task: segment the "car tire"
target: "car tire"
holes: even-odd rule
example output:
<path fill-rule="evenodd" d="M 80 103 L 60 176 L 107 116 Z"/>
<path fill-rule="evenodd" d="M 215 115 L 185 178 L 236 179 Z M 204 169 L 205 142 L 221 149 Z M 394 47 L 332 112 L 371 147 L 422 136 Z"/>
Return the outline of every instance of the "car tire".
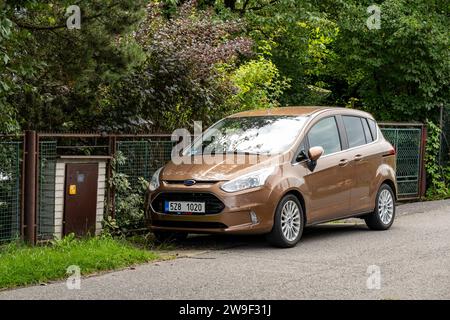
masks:
<path fill-rule="evenodd" d="M 188 233 L 180 232 L 172 232 L 160 231 L 156 231 L 152 233 L 154 233 L 155 239 L 157 243 L 166 243 L 182 241 L 186 239 L 188 235 Z"/>
<path fill-rule="evenodd" d="M 395 199 L 395 195 L 391 187 L 387 184 L 383 184 L 380 188 L 377 194 L 376 198 L 375 209 L 372 213 L 365 217 L 366 224 L 370 229 L 375 230 L 386 230 L 390 228 L 394 222 L 396 210 Z"/>
<path fill-rule="evenodd" d="M 273 245 L 278 247 L 287 248 L 294 247 L 299 241 L 302 235 L 304 226 L 304 215 L 302 207 L 297 197 L 291 194 L 288 194 L 282 198 L 277 207 L 274 218 L 274 222 L 272 230 L 267 236 L 267 240 Z"/>

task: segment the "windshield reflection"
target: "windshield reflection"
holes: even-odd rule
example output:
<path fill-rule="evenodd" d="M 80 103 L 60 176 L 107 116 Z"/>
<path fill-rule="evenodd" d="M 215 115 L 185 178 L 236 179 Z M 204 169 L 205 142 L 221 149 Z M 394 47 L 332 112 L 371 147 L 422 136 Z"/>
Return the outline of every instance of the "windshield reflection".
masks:
<path fill-rule="evenodd" d="M 206 131 L 203 136 L 197 139 L 190 148 L 186 151 L 185 155 L 216 154 L 278 154 L 284 152 L 292 145 L 306 121 L 307 117 L 301 116 L 255 116 L 253 117 L 246 117 L 226 118 L 220 121 Z"/>

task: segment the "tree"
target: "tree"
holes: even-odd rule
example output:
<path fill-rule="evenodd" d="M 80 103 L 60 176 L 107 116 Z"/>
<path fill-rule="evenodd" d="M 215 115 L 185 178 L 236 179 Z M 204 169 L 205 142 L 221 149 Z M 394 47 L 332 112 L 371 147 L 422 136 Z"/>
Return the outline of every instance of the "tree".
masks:
<path fill-rule="evenodd" d="M 290 80 L 290 86 L 284 88 L 279 100 L 281 105 L 305 105 L 323 103 L 329 94 L 328 84 L 322 80 L 328 65 L 328 57 L 331 53 L 328 47 L 333 40 L 336 32 L 336 26 L 333 21 L 327 19 L 327 14 L 321 11 L 321 2 L 314 1 L 276 0 L 249 0 L 247 1 L 233 1 L 224 4 L 230 11 L 244 18 L 248 24 L 248 33 L 260 48 L 270 47 L 270 58 L 279 71 L 281 76 Z"/>
<path fill-rule="evenodd" d="M 240 20 L 220 21 L 211 9 L 197 11 L 197 2 L 189 1 L 179 7 L 176 14 L 167 20 L 161 13 L 161 8 L 156 5 L 148 6 L 148 17 L 139 28 L 135 38 L 147 54 L 146 62 L 133 73 L 108 91 L 104 108 L 110 116 L 107 122 L 114 126 L 115 119 L 122 119 L 126 124 L 138 114 L 142 120 L 150 120 L 154 122 L 153 130 L 160 131 L 172 130 L 179 127 L 192 125 L 192 120 L 198 120 L 208 124 L 221 117 L 234 106 L 226 105 L 234 89 L 232 85 L 218 67 L 225 64 L 230 68 L 234 68 L 243 59 L 250 57 L 252 53 L 252 40 L 242 36 L 244 25 Z"/>
<path fill-rule="evenodd" d="M 13 106 L 8 102 L 7 98 L 11 91 L 15 89 L 13 78 L 13 74 L 18 71 L 14 67 L 10 65 L 11 56 L 13 55 L 10 44 L 15 41 L 12 35 L 12 22 L 5 14 L 5 3 L 0 4 L 0 80 L 0 132 L 11 133 L 18 131 L 19 127 L 18 123 L 15 118 L 15 111 Z"/>
<path fill-rule="evenodd" d="M 142 18 L 144 1 L 127 0 L 49 1 L 44 3 L 32 0 L 7 1 L 2 12 L 4 18 L 11 22 L 9 40 L 7 48 L 10 55 L 2 77 L 11 83 L 10 89 L 7 95 L 3 94 L 3 100 L 15 109 L 17 119 L 22 128 L 53 130 L 90 128 L 90 122 L 97 112 L 97 96 L 103 85 L 113 82 L 122 77 L 139 58 L 140 50 L 133 42 L 133 38 L 128 36 L 137 22 Z M 69 30 L 66 25 L 66 10 L 69 5 L 78 5 L 81 9 L 81 30 Z"/>
<path fill-rule="evenodd" d="M 238 91 L 231 98 L 231 105 L 236 106 L 234 112 L 263 108 L 279 107 L 279 99 L 285 90 L 289 88 L 289 80 L 281 76 L 275 64 L 270 60 L 260 55 L 260 58 L 249 61 L 230 73 L 230 77 L 231 81 Z"/>
<path fill-rule="evenodd" d="M 333 66 L 335 77 L 343 80 L 344 86 L 338 90 L 341 102 L 356 97 L 356 107 L 371 111 L 378 119 L 399 121 L 424 120 L 428 117 L 434 118 L 438 107 L 443 103 L 447 103 L 450 96 L 450 22 L 448 2 L 431 0 L 408 1 L 404 0 L 388 0 L 381 3 L 381 29 L 369 30 L 365 23 L 369 15 L 366 11 L 372 1 L 351 1 L 344 3 L 336 1 L 337 5 L 339 33 L 333 47 L 337 57 Z"/>

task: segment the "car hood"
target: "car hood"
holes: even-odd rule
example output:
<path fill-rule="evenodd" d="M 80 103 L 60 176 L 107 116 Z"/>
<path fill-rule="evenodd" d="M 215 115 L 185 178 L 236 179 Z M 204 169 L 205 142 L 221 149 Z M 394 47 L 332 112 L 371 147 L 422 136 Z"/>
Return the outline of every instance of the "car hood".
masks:
<path fill-rule="evenodd" d="M 216 160 L 213 164 L 202 163 L 201 155 L 187 158 L 183 158 L 183 164 L 176 164 L 172 161 L 166 164 L 162 172 L 161 180 L 170 181 L 182 181 L 192 179 L 199 181 L 224 181 L 233 179 L 246 173 L 270 166 L 272 166 L 279 161 L 280 156 L 257 155 L 235 155 L 234 162 L 227 159 Z"/>

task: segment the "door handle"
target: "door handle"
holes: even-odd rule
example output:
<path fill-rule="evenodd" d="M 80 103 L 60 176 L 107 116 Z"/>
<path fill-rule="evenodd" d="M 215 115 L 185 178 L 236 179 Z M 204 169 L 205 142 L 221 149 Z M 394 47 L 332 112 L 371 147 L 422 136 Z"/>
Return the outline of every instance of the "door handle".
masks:
<path fill-rule="evenodd" d="M 346 159 L 342 159 L 341 161 L 340 159 L 339 166 L 344 167 L 348 164 L 349 161 Z"/>
<path fill-rule="evenodd" d="M 364 157 L 360 154 L 356 154 L 358 155 L 355 155 L 354 160 L 357 161 L 361 161 L 363 158 Z"/>

